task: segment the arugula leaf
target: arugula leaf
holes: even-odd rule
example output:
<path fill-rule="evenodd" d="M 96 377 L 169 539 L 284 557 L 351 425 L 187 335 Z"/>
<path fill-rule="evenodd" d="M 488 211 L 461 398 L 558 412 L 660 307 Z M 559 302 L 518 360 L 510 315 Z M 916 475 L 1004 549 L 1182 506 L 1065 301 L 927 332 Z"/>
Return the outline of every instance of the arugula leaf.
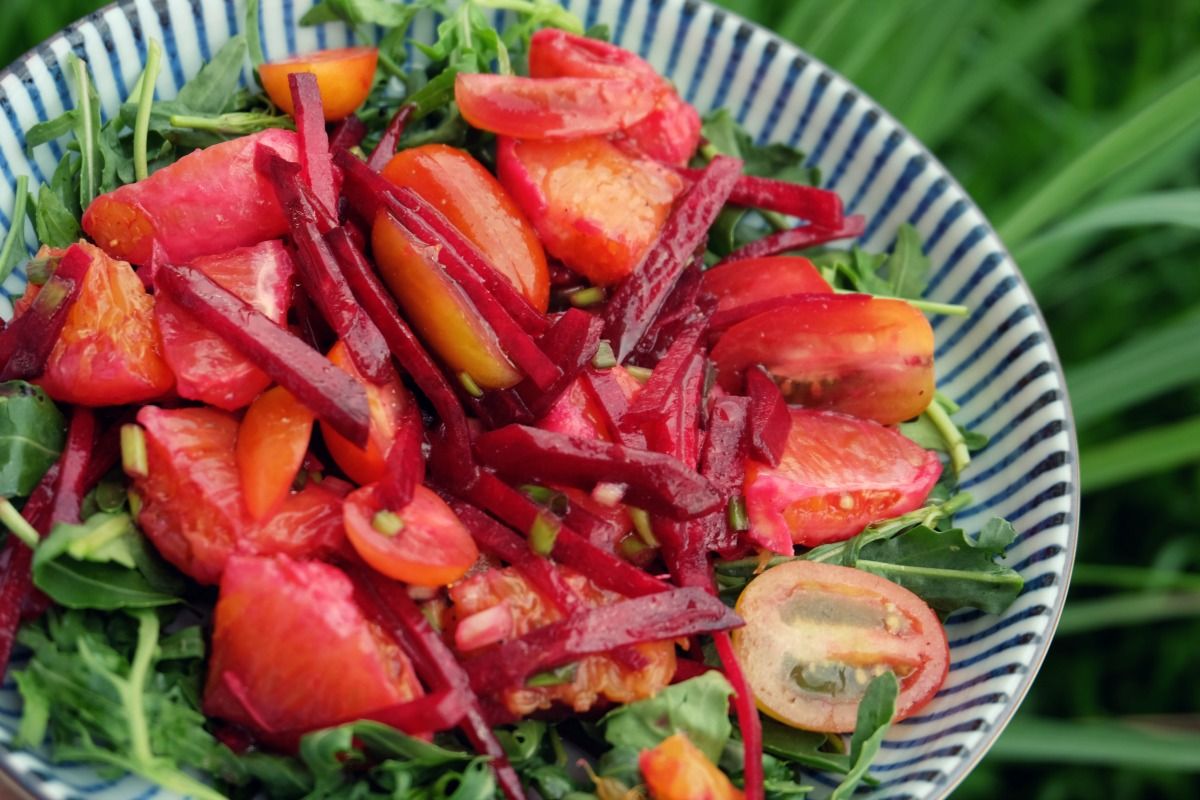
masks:
<path fill-rule="evenodd" d="M 849 771 L 850 761 L 847 754 L 827 751 L 830 739 L 828 734 L 796 729 L 769 718 L 762 717 L 763 750 L 786 761 L 813 768 L 845 774 Z"/>
<path fill-rule="evenodd" d="M 717 671 L 709 671 L 695 678 L 667 687 L 654 697 L 625 705 L 609 713 L 603 719 L 605 739 L 612 745 L 639 749 L 652 748 L 673 734 L 682 731 L 714 763 L 719 759 L 732 731 L 728 713 L 729 698 L 734 692 L 727 680 Z"/>
<path fill-rule="evenodd" d="M 323 0 L 301 16 L 300 25 L 308 26 L 340 21 L 355 25 L 374 25 L 387 28 L 406 25 L 411 19 L 413 7 L 388 0 Z"/>
<path fill-rule="evenodd" d="M 880 749 L 884 737 L 895 714 L 897 697 L 899 692 L 899 683 L 893 672 L 887 671 L 877 677 L 869 684 L 859 705 L 855 730 L 852 737 L 849 758 L 851 766 L 844 780 L 838 785 L 830 796 L 830 800 L 845 800 L 851 796 Z"/>
<path fill-rule="evenodd" d="M 702 135 L 710 149 L 708 156 L 718 153 L 735 157 L 743 161 L 743 172 L 748 175 L 773 178 L 813 186 L 820 185 L 820 172 L 815 168 L 805 166 L 806 156 L 803 152 L 780 143 L 756 145 L 751 137 L 726 108 L 710 112 L 702 121 Z"/>
<path fill-rule="evenodd" d="M 150 608 L 178 603 L 184 587 L 183 582 L 167 568 L 133 525 L 132 518 L 126 513 L 113 514 L 101 512 L 91 516 L 83 525 L 57 524 L 36 549 L 33 560 L 34 583 L 57 603 L 69 608 L 110 610 Z"/>
<path fill-rule="evenodd" d="M 79 179 L 79 158 L 77 154 L 66 152 L 51 178 L 50 184 L 43 184 L 37 196 L 34 215 L 35 229 L 40 243 L 55 248 L 65 248 L 78 241 L 82 234 L 79 221 L 82 212 L 79 206 L 79 196 L 76 184 Z"/>
<path fill-rule="evenodd" d="M 176 105 L 189 109 L 194 114 L 220 114 L 231 110 L 236 101 L 237 90 L 241 82 L 243 64 L 248 52 L 246 36 L 237 35 L 228 40 L 201 69 L 197 74 L 182 87 L 174 101 Z"/>
<path fill-rule="evenodd" d="M 896 244 L 886 262 L 886 273 L 890 294 L 895 297 L 906 298 L 921 298 L 927 286 L 933 262 L 923 253 L 920 235 L 911 224 L 905 223 L 898 228 Z"/>
<path fill-rule="evenodd" d="M 65 443 L 65 421 L 59 409 L 40 388 L 23 381 L 0 382 L 0 498 L 23 497 L 30 493 L 46 471 L 57 461 Z"/>
<path fill-rule="evenodd" d="M 1023 585 L 1023 578 L 1011 568 L 1000 565 L 995 560 L 1014 539 L 1016 534 L 1010 523 L 997 519 L 989 522 L 978 536 L 969 536 L 960 528 L 938 531 L 922 525 L 892 539 L 864 544 L 858 552 L 854 566 L 884 577 L 914 592 L 934 609 L 947 614 L 961 608 L 978 608 L 989 613 L 1002 613 L 1018 595 Z"/>
<path fill-rule="evenodd" d="M 98 97 L 90 78 L 87 63 L 72 53 L 67 57 L 67 69 L 72 79 L 75 103 L 75 110 L 73 130 L 80 155 L 80 207 L 85 210 L 99 193 L 100 169 L 100 157 L 98 141 L 100 128 L 100 110 Z"/>

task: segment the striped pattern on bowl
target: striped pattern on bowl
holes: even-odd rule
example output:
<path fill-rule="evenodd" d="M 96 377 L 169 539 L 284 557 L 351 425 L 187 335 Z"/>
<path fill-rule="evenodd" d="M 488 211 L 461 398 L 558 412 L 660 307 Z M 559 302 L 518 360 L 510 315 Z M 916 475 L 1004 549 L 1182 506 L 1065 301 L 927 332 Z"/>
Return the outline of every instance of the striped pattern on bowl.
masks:
<path fill-rule="evenodd" d="M 1027 580 L 1023 594 L 1002 617 L 962 612 L 948 622 L 952 664 L 946 685 L 925 712 L 893 728 L 873 769 L 880 785 L 862 794 L 875 798 L 938 798 L 946 796 L 980 758 L 1013 713 L 1040 666 L 1062 607 L 1074 551 L 1079 503 L 1076 448 L 1063 377 L 1045 325 L 1021 276 L 981 213 L 940 164 L 892 118 L 833 71 L 768 32 L 697 0 L 569 0 L 568 6 L 589 24 L 608 23 L 617 42 L 638 52 L 675 81 L 686 98 L 702 109 L 727 106 L 759 141 L 782 141 L 805 150 L 852 212 L 865 214 L 870 222 L 859 243 L 871 251 L 890 248 L 898 225 L 910 221 L 921 233 L 934 266 L 929 298 L 972 307 L 969 318 L 936 318 L 938 388 L 963 406 L 959 419 L 992 438 L 970 467 L 962 486 L 976 499 L 959 517 L 967 530 L 977 530 L 992 516 L 1007 516 L 1020 531 L 1007 559 Z M 29 174 L 36 183 L 47 180 L 63 150 L 56 143 L 42 147 L 29 159 L 22 131 L 70 106 L 70 96 L 61 65 L 70 50 L 89 61 L 105 112 L 112 113 L 139 75 L 148 37 L 162 42 L 166 56 L 157 86 L 159 97 L 170 97 L 242 23 L 243 0 L 125 0 L 75 24 L 22 58 L 0 76 L 0 226 L 9 227 L 15 175 Z M 37 754 L 9 749 L 21 706 L 11 676 L 0 688 L 0 766 L 38 798 L 124 800 L 170 796 L 132 777 L 106 781 L 84 767 L 49 764 Z M 355 36 L 341 25 L 299 29 L 297 21 L 313 0 L 264 0 L 258 23 L 268 58 L 351 43 Z M 25 279 L 19 268 L 0 289 L 0 316 L 11 316 L 10 298 L 21 291 Z M 413 35 L 431 41 L 438 19 L 419 16 Z M 811 776 L 818 787 L 832 784 L 824 775 Z"/>

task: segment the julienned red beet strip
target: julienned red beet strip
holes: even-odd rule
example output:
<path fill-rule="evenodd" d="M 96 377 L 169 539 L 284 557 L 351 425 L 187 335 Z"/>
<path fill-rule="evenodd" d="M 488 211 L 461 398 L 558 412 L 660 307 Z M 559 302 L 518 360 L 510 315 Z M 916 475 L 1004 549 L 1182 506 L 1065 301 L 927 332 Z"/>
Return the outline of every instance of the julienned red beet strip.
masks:
<path fill-rule="evenodd" d="M 59 460 L 60 468 L 51 515 L 51 525 L 61 522 L 73 524 L 79 524 L 83 497 L 90 487 L 85 482 L 90 472 L 89 466 L 95 445 L 95 417 L 91 409 L 83 406 L 74 406 L 65 444 Z"/>
<path fill-rule="evenodd" d="M 401 233 L 409 239 L 412 247 L 425 258 L 432 268 L 440 269 L 445 277 L 460 288 L 483 322 L 492 329 L 497 344 L 507 357 L 541 390 L 548 389 L 563 373 L 538 346 L 531 336 L 497 302 L 487 286 L 471 271 L 463 267 L 456 257 L 432 235 L 422 237 L 420 220 L 411 219 L 407 222 L 398 215 L 398 207 L 388 207 L 384 212 Z M 408 222 L 414 222 L 416 227 L 411 226 Z"/>
<path fill-rule="evenodd" d="M 597 607 L 530 631 L 519 637 L 500 644 L 485 655 L 469 658 L 463 663 L 473 688 L 480 693 L 490 693 L 522 684 L 528 676 L 592 655 L 596 655 L 639 644 L 675 639 L 727 630 L 742 625 L 742 620 L 718 599 L 701 589 L 677 589 Z"/>
<path fill-rule="evenodd" d="M 718 508 L 722 500 L 713 487 L 685 463 L 670 455 L 629 448 L 616 444 L 588 440 L 526 426 L 512 425 L 478 435 L 474 449 L 480 462 L 494 468 L 503 476 L 518 481 L 548 481 L 590 490 L 598 482 L 626 483 L 626 497 L 630 502 L 654 513 L 677 519 L 693 518 Z"/>
<path fill-rule="evenodd" d="M 357 446 L 364 447 L 368 439 L 370 416 L 365 389 L 350 376 L 312 348 L 238 297 L 221 287 L 199 271 L 187 266 L 163 265 L 156 276 L 157 288 L 168 295 L 193 316 L 201 326 L 214 332 L 243 354 L 335 430 Z"/>
<path fill-rule="evenodd" d="M 401 106 L 392 118 L 375 148 L 367 160 L 367 166 L 377 172 L 383 169 L 395 154 L 398 143 L 407 123 L 414 111 L 414 105 L 406 104 Z"/>
<path fill-rule="evenodd" d="M 337 193 L 334 180 L 332 159 L 325 124 L 323 104 L 316 76 L 312 73 L 300 72 L 287 75 L 294 108 L 293 114 L 300 140 L 300 161 L 305 179 L 325 211 L 336 218 L 337 212 Z"/>
<path fill-rule="evenodd" d="M 410 656 L 418 672 L 426 683 L 440 689 L 450 689 L 463 694 L 467 710 L 460 724 L 475 748 L 483 754 L 491 757 L 491 764 L 501 788 L 509 800 L 524 800 L 525 795 L 520 779 L 509 763 L 504 750 L 486 721 L 478 698 L 471 687 L 469 678 L 454 655 L 408 595 L 403 586 L 367 569 L 356 567 L 346 570 L 356 586 L 356 595 L 369 614 L 391 635 Z"/>
<path fill-rule="evenodd" d="M 543 334 L 550 325 L 546 316 L 533 307 L 513 285 L 491 265 L 475 245 L 468 239 L 439 211 L 414 192 L 394 185 L 347 151 L 334 152 L 335 163 L 344 171 L 343 193 L 353 208 L 370 224 L 381 209 L 388 208 L 410 229 L 417 233 L 426 243 L 442 246 L 446 251 L 441 257 L 474 275 L 487 289 L 493 300 L 529 334 L 535 336 Z"/>
<path fill-rule="evenodd" d="M 619 284 L 605 309 L 605 337 L 612 345 L 618 362 L 624 362 L 653 323 L 685 267 L 692 262 L 695 252 L 704 244 L 709 229 L 727 200 L 741 171 L 741 161 L 719 155 L 708 166 L 682 199 L 677 202 L 655 244 L 635 270 Z"/>
<path fill-rule="evenodd" d="M 337 219 L 314 194 L 311 187 L 302 179 L 302 170 L 300 165 L 282 158 L 273 149 L 260 145 L 255 150 L 255 169 L 270 179 L 277 197 L 286 212 L 289 222 L 296 220 L 307 220 L 315 222 L 323 233 L 337 226 Z"/>
<path fill-rule="evenodd" d="M 811 224 L 779 232 L 750 243 L 728 255 L 721 263 L 768 256 L 804 249 L 837 240 L 856 237 L 862 234 L 865 228 L 865 218 L 859 214 L 845 217 L 840 227 L 827 227 Z"/>
<path fill-rule="evenodd" d="M 745 375 L 746 392 L 750 399 L 748 450 L 749 454 L 773 467 L 778 465 L 786 448 L 791 428 L 791 418 L 786 401 L 777 384 L 762 368 L 756 366 L 748 369 Z"/>
<path fill-rule="evenodd" d="M 747 397 L 728 396 L 717 399 L 712 405 L 704 444 L 701 454 L 700 471 L 722 494 L 728 504 L 730 499 L 741 494 L 744 480 L 748 433 L 748 422 L 751 401 Z M 709 515 L 702 520 L 700 526 L 704 540 L 703 546 L 706 551 L 725 551 L 736 546 L 739 532 L 730 528 L 727 511 L 722 510 Z"/>
<path fill-rule="evenodd" d="M 646 595 L 669 590 L 669 586 L 611 553 L 597 547 L 564 524 L 559 529 L 551 555 L 559 562 L 581 573 L 603 588 L 631 597 Z M 529 531 L 542 510 L 539 506 L 523 494 L 504 483 L 494 475 L 485 471 L 468 487 L 459 492 L 475 505 L 488 511 L 517 530 Z"/>
<path fill-rule="evenodd" d="M 589 369 L 584 371 L 581 377 L 584 389 L 595 402 L 600 411 L 608 431 L 615 441 L 625 446 L 645 449 L 645 437 L 640 431 L 630 431 L 622 428 L 622 423 L 630 403 L 624 391 L 611 370 L 603 370 Z"/>
<path fill-rule="evenodd" d="M 79 245 L 73 245 L 62 257 L 55 272 L 44 284 L 30 307 L 0 332 L 0 381 L 32 378 L 40 375 L 66 321 L 67 316 L 81 289 L 91 263 L 91 257 Z"/>
<path fill-rule="evenodd" d="M 296 247 L 298 273 L 301 284 L 314 301 L 343 343 L 353 363 L 364 378 L 376 385 L 384 385 L 396 379 L 387 342 L 369 315 L 356 300 L 337 260 L 319 231 L 315 221 L 304 221 L 294 218 L 291 222 L 292 239 Z"/>
<path fill-rule="evenodd" d="M 654 323 L 647 331 L 631 356 L 631 361 L 638 364 L 655 365 L 664 357 L 672 344 L 685 330 L 710 318 L 715 310 L 717 302 L 711 295 L 702 294 L 702 259 L 698 259 L 693 265 L 684 270 Z"/>
<path fill-rule="evenodd" d="M 0 680 L 4 677 L 22 615 L 22 609 L 33 588 L 31 569 L 33 553 L 20 539 L 10 533 L 0 550 Z M 45 535 L 49 527 L 55 489 L 60 471 L 60 463 L 56 462 L 42 477 L 22 508 L 22 515 L 41 535 Z"/>
<path fill-rule="evenodd" d="M 744 175 L 739 178 L 730 195 L 728 202 L 736 205 L 773 211 L 801 218 L 824 227 L 839 227 L 844 217 L 841 199 L 836 192 L 805 185 L 763 177 Z M 700 169 L 684 168 L 675 168 L 678 173 L 691 180 L 697 180 L 702 173 Z"/>
<path fill-rule="evenodd" d="M 410 408 L 410 414 L 400 426 L 386 456 L 387 470 L 378 483 L 378 490 L 385 507 L 396 510 L 404 508 L 412 499 L 417 485 L 423 483 L 425 472 L 425 462 L 423 450 L 423 427 L 419 412 L 414 408 Z"/>
<path fill-rule="evenodd" d="M 744 745 L 744 788 L 746 800 L 761 800 L 764 796 L 764 784 L 761 722 L 752 691 L 747 681 L 736 656 L 728 632 L 719 632 L 713 635 L 718 654 L 724 666 L 725 674 L 735 692 L 734 707 Z"/>
<path fill-rule="evenodd" d="M 694 326 L 677 337 L 663 357 L 654 368 L 650 378 L 628 407 L 621 424 L 627 430 L 634 429 L 654 420 L 660 419 L 670 412 L 672 399 L 679 394 L 681 383 L 686 372 L 693 368 L 693 362 L 699 352 L 699 342 L 702 332 L 701 326 Z"/>
<path fill-rule="evenodd" d="M 367 133 L 366 126 L 357 115 L 351 114 L 336 125 L 330 138 L 329 148 L 332 153 L 342 149 L 348 150 L 361 144 Z"/>
<path fill-rule="evenodd" d="M 348 232 L 342 227 L 328 233 L 327 239 L 356 298 L 380 330 L 397 360 L 433 405 L 447 433 L 446 443 L 462 466 L 470 465 L 472 459 L 467 422 L 462 406 L 444 375 L 400 315 L 393 300 L 361 252 L 352 243 Z"/>

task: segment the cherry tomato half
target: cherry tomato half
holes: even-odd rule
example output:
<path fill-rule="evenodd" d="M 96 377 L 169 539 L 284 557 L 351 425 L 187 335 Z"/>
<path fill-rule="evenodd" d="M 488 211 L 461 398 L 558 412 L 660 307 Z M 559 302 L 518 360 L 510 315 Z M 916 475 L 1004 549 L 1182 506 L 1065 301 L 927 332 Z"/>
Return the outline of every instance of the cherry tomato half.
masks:
<path fill-rule="evenodd" d="M 745 796 L 717 766 L 682 733 L 677 733 L 664 740 L 655 747 L 642 752 L 639 757 L 639 766 L 653 800 L 740 800 Z"/>
<path fill-rule="evenodd" d="M 508 279 L 534 307 L 543 312 L 547 309 L 549 298 L 549 274 L 544 251 L 532 226 L 493 175 L 465 151 L 442 144 L 432 144 L 400 151 L 382 170 L 383 176 L 397 185 L 409 187 L 443 213 L 486 257 L 489 263 Z"/>
<path fill-rule="evenodd" d="M 360 556 L 375 570 L 391 578 L 419 586 L 436 587 L 448 585 L 464 575 L 477 561 L 479 553 L 471 534 L 443 500 L 423 485 L 416 486 L 412 500 L 402 509 L 384 509 L 373 484 L 354 491 L 347 497 L 344 507 L 344 520 L 347 537 Z"/>
<path fill-rule="evenodd" d="M 776 468 L 750 459 L 746 462 L 745 501 L 750 523 L 749 537 L 759 545 L 775 552 L 791 554 L 794 543 L 810 546 L 850 538 L 872 522 L 911 511 L 921 506 L 941 474 L 941 463 L 935 452 L 927 451 L 893 429 L 872 422 L 834 413 L 792 408 L 792 426 L 784 454 Z"/>
<path fill-rule="evenodd" d="M 945 630 L 935 614 L 918 596 L 892 582 L 864 570 L 808 561 L 792 561 L 773 567 L 749 582 L 735 606 L 747 625 L 733 632 L 733 644 L 761 711 L 792 727 L 823 732 L 853 732 L 858 704 L 870 680 L 888 670 L 897 676 L 901 690 L 897 701 L 896 720 L 909 717 L 928 702 L 942 685 L 948 672 L 949 654 Z"/>
<path fill-rule="evenodd" d="M 717 298 L 719 312 L 792 295 L 809 294 L 830 294 L 833 290 L 808 258 L 796 256 L 775 256 L 729 262 L 704 271 L 701 290 Z"/>
<path fill-rule="evenodd" d="M 264 64 L 259 67 L 259 75 L 264 89 L 273 103 L 288 114 L 295 113 L 287 75 L 294 73 L 307 72 L 316 76 L 326 121 L 338 121 L 355 112 L 367 98 L 375 75 L 378 53 L 377 48 L 360 46 L 320 51 Z"/>
<path fill-rule="evenodd" d="M 790 403 L 834 410 L 886 424 L 894 424 L 920 415 L 934 396 L 933 332 L 923 313 L 902 300 L 847 294 L 797 296 L 784 307 L 762 312 L 727 329 L 711 352 L 723 387 L 731 391 L 739 390 L 745 368 L 761 363 L 777 379 Z"/>

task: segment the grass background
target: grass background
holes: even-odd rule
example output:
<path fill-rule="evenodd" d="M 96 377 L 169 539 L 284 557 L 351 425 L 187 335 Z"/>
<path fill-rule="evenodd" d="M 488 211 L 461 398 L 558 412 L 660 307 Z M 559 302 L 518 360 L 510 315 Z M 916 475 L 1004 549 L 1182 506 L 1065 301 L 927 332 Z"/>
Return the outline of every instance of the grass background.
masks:
<path fill-rule="evenodd" d="M 1200 798 L 1200 524 L 1200 188 L 1200 1 L 1190 0 L 722 0 L 724 5 L 782 33 L 838 69 L 899 118 L 947 164 L 997 227 L 1038 296 L 1065 364 L 1081 440 L 1085 512 L 1071 596 L 1053 647 L 1030 696 L 982 765 L 956 794 L 956 798 Z M 8 62 L 70 21 L 102 5 L 98 0 L 2 0 L 6 23 L 0 27 L 0 64 Z"/>

